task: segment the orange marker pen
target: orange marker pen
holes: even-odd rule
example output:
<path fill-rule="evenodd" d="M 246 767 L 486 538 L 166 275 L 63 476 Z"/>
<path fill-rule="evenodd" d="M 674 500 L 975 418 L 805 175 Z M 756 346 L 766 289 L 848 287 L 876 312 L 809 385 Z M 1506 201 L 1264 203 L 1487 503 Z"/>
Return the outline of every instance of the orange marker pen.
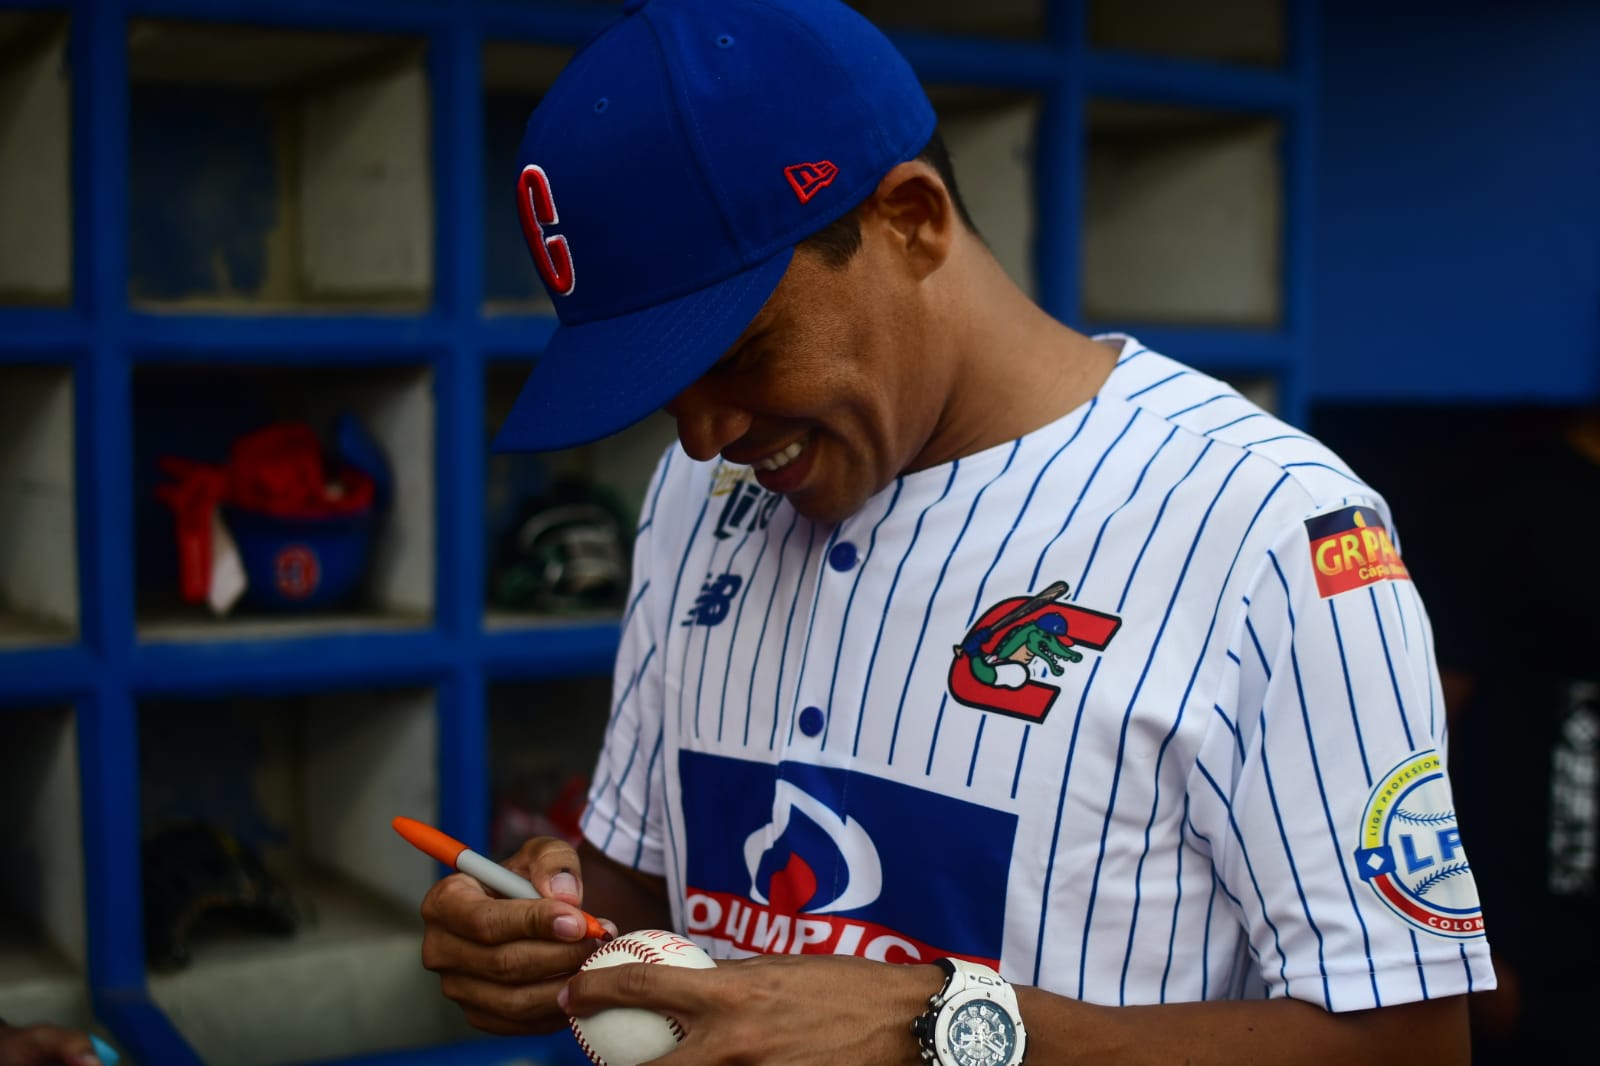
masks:
<path fill-rule="evenodd" d="M 481 883 L 509 899 L 541 899 L 541 895 L 531 883 L 516 873 L 469 849 L 465 845 L 437 829 L 413 819 L 397 816 L 392 821 L 393 828 L 411 844 L 438 861 L 475 878 Z M 612 934 L 591 915 L 585 913 L 587 936 L 605 941 L 612 940 Z"/>

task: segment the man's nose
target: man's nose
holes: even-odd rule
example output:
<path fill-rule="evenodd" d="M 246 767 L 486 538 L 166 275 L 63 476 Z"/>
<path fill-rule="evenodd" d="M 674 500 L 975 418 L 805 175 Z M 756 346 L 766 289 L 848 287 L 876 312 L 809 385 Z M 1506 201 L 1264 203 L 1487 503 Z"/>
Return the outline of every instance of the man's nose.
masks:
<path fill-rule="evenodd" d="M 749 414 L 737 406 L 729 403 L 703 382 L 695 382 L 665 406 L 665 411 L 675 419 L 680 442 L 685 453 L 697 461 L 710 460 L 748 431 L 751 421 Z"/>

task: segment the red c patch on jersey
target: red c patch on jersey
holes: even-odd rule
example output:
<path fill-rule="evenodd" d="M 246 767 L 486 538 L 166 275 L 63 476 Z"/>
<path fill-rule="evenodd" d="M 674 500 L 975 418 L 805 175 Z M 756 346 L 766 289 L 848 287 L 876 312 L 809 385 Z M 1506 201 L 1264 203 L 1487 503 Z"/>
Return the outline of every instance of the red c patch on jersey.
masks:
<path fill-rule="evenodd" d="M 1306 520 L 1310 552 L 1320 596 L 1326 598 L 1385 580 L 1411 580 L 1408 571 L 1376 511 L 1370 508 L 1351 507 Z"/>
<path fill-rule="evenodd" d="M 1047 678 L 1062 675 L 1066 663 L 1082 662 L 1083 654 L 1077 647 L 1104 650 L 1122 623 L 1120 617 L 1066 602 L 1068 582 L 1056 581 L 1033 596 L 1013 596 L 992 605 L 977 619 L 960 644 L 955 645 L 947 682 L 950 695 L 966 706 L 1042 723 L 1061 690 Z"/>

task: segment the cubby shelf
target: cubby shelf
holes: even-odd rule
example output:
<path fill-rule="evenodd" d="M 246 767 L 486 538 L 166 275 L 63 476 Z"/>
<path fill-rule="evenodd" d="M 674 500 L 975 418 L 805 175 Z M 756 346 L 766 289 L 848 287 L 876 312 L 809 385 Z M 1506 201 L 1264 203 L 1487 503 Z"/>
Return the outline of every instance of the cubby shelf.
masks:
<path fill-rule="evenodd" d="M 0 568 L 0 808 L 53 878 L 47 904 L 33 880 L 0 903 L 0 1012 L 97 1027 L 142 1066 L 301 1061 L 371 1066 L 583 1063 L 571 1037 L 471 1041 L 418 962 L 417 900 L 436 871 L 406 852 L 386 826 L 390 814 L 416 812 L 483 850 L 495 841 L 494 782 L 578 773 L 603 724 L 621 608 L 611 601 L 549 614 L 499 606 L 490 579 L 516 505 L 571 472 L 602 482 L 630 507 L 673 429 L 661 419 L 590 448 L 531 461 L 489 456 L 489 439 L 554 328 L 502 193 L 524 117 L 565 57 L 614 17 L 614 0 L 0 0 Z M 1278 18 L 1239 42 L 1149 36 L 1107 16 L 1101 0 L 857 0 L 903 48 L 941 108 L 959 174 L 999 259 L 1046 308 L 1069 323 L 1132 330 L 1159 349 L 1265 390 L 1292 421 L 1304 412 L 1306 228 L 1315 0 L 1240 0 Z M 222 620 L 171 595 L 171 519 L 152 498 L 152 462 L 165 450 L 216 445 L 216 425 L 248 402 L 256 416 L 325 422 L 341 408 L 356 411 L 396 466 L 395 500 L 363 593 L 329 615 L 236 613 Z M 1134 148 L 1164 165 L 1218 158 L 1261 179 L 1276 213 L 1251 234 L 1265 313 L 1198 322 L 1158 298 L 1118 290 L 1101 322 L 1084 319 L 1103 292 L 1085 286 L 1094 211 L 1096 108 L 1103 103 L 1248 115 L 1275 135 L 1193 141 L 1187 156 L 1152 138 Z M 142 822 L 170 786 L 202 808 L 222 749 L 284 835 L 273 868 L 315 905 L 321 924 L 294 940 L 210 942 L 188 971 L 150 972 L 142 923 Z M 1157 224 L 1198 187 L 1179 182 L 1117 207 Z M 396 875 L 378 883 L 336 860 L 346 854 Z M 1174 18 L 1183 0 L 1135 0 L 1153 18 Z M 1170 292 L 1185 291 L 1179 263 L 1156 264 Z M 190 750 L 229 721 L 246 736 Z M 520 751 L 542 728 L 555 738 L 551 752 Z M 404 1003 L 404 1019 L 387 1022 L 377 1003 Z"/>

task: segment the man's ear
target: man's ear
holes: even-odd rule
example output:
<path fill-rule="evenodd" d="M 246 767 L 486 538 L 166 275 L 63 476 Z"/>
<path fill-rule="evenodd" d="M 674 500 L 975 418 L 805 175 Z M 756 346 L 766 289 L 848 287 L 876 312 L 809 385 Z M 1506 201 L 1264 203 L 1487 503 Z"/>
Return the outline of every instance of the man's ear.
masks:
<path fill-rule="evenodd" d="M 918 281 L 940 268 L 951 254 L 959 221 L 950 193 L 935 169 L 921 160 L 912 160 L 898 165 L 886 174 L 868 202 L 866 215 L 882 226 L 895 251 L 902 255 Z"/>

